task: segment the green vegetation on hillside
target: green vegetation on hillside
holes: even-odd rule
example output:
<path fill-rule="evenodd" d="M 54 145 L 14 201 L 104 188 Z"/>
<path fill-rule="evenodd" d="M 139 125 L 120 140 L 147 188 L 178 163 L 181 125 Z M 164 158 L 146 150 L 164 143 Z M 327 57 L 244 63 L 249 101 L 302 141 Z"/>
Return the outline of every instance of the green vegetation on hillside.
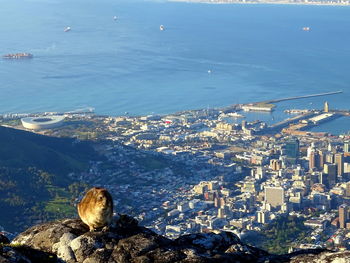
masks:
<path fill-rule="evenodd" d="M 0 225 L 9 231 L 20 231 L 36 223 L 64 217 L 76 216 L 76 208 L 72 205 L 74 199 L 88 186 L 74 181 L 67 175 L 72 172 L 79 173 L 85 171 L 89 166 L 89 161 L 95 160 L 99 157 L 89 142 L 78 142 L 74 139 L 49 137 L 10 128 L 0 127 L 0 207 L 1 211 L 7 211 L 0 214 Z"/>
<path fill-rule="evenodd" d="M 304 226 L 305 219 L 300 217 L 294 216 L 281 216 L 273 221 L 269 224 L 263 229 L 262 233 L 264 240 L 261 246 L 264 249 L 272 253 L 280 254 L 287 253 L 289 248 L 293 243 L 306 237 L 309 231 L 308 227 Z"/>
<path fill-rule="evenodd" d="M 32 166 L 56 174 L 65 174 L 74 171 L 80 171 L 87 168 L 88 160 L 96 158 L 96 153 L 88 142 L 77 142 L 73 139 L 63 138 L 58 138 L 39 135 L 24 131 L 7 128 L 0 126 L 0 166 L 16 167 L 19 168 L 28 167 Z"/>
<path fill-rule="evenodd" d="M 1 213 L 0 220 L 0 225 L 11 231 L 20 231 L 36 223 L 52 220 L 64 217 L 72 217 L 76 216 L 76 209 L 73 205 L 74 200 L 89 186 L 79 183 L 72 183 L 65 187 L 60 187 L 55 184 L 56 176 L 34 168 L 20 169 L 22 168 L 8 168 L 0 167 L 0 209 L 7 212 Z M 74 190 L 78 187 L 78 191 Z"/>

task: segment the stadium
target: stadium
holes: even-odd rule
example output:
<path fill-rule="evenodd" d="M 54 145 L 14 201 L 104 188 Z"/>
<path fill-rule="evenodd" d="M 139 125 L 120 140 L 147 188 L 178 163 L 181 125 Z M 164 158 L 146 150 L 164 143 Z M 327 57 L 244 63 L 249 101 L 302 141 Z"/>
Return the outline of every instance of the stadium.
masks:
<path fill-rule="evenodd" d="M 22 118 L 21 120 L 23 127 L 33 130 L 48 129 L 58 127 L 62 125 L 65 118 L 64 116 L 40 116 L 38 117 L 30 117 Z"/>

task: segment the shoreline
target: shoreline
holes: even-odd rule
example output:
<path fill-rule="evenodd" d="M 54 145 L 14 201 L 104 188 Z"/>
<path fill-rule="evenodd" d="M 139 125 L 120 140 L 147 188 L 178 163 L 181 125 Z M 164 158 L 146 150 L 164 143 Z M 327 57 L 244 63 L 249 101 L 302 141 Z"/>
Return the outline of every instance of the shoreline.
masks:
<path fill-rule="evenodd" d="M 234 1 L 212 0 L 214 1 L 208 0 L 168 0 L 168 2 L 179 2 L 184 3 L 205 4 L 236 4 L 245 5 L 294 5 L 315 6 L 340 6 L 345 7 L 350 6 L 350 1 L 346 3 L 342 3 L 326 2 L 325 3 L 321 2 L 296 2 L 282 1 L 274 2 L 266 1 L 262 2 L 252 1 L 245 2 L 241 1 Z"/>

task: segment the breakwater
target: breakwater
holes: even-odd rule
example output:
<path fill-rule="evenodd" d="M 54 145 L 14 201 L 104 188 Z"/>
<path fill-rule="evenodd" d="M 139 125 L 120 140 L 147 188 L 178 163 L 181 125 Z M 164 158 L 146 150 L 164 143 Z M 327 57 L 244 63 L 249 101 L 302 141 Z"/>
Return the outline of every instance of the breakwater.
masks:
<path fill-rule="evenodd" d="M 343 91 L 341 90 L 337 91 L 331 92 L 320 93 L 308 95 L 299 96 L 289 97 L 277 99 L 269 100 L 261 102 L 259 103 L 264 103 L 268 104 L 281 102 L 283 101 L 294 100 L 307 98 L 323 96 L 333 95 L 343 93 Z"/>

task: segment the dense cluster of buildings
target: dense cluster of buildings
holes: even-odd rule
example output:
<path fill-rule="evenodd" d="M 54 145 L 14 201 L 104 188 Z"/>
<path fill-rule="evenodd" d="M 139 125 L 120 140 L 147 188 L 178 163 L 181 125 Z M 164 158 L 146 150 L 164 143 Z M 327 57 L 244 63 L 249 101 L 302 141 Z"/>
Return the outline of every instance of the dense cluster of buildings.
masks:
<path fill-rule="evenodd" d="M 265 225 L 282 215 L 289 214 L 304 218 L 304 224 L 309 227 L 308 240 L 299 240 L 295 248 L 332 246 L 340 248 L 349 246 L 348 231 L 350 224 L 350 139 L 346 136 L 333 136 L 322 133 L 305 132 L 292 136 L 284 131 L 308 118 L 323 118 L 333 114 L 325 105 L 324 111 L 303 111 L 301 116 L 272 129 L 262 121 L 248 122 L 242 119 L 239 124 L 232 122 L 228 116 L 234 116 L 240 105 L 235 105 L 228 110 L 210 109 L 181 112 L 176 114 L 161 116 L 156 115 L 136 117 L 132 116 L 109 117 L 93 116 L 78 116 L 86 121 L 95 121 L 98 125 L 104 140 L 102 147 L 110 165 L 106 167 L 105 163 L 92 163 L 90 171 L 72 177 L 96 185 L 103 185 L 115 193 L 116 210 L 133 215 L 155 230 L 170 237 L 201 231 L 223 230 L 232 231 L 241 236 L 253 234 L 262 230 Z M 153 166 L 153 160 L 159 158 L 172 164 L 166 167 Z M 65 125 L 69 125 L 69 117 Z M 58 131 L 66 129 L 62 126 Z"/>
<path fill-rule="evenodd" d="M 165 207 L 168 212 L 167 224 L 163 230 L 169 236 L 177 236 L 181 234 L 202 231 L 209 231 L 215 229 L 232 229 L 241 234 L 257 231 L 280 215 L 285 214 L 292 214 L 307 218 L 305 225 L 313 229 L 310 233 L 312 245 L 325 246 L 327 242 L 331 242 L 333 237 L 341 236 L 343 242 L 335 242 L 340 246 L 348 246 L 347 240 L 343 230 L 350 227 L 350 183 L 348 179 L 350 175 L 349 165 L 350 159 L 349 142 L 331 138 L 323 141 L 316 140 L 310 144 L 302 138 L 299 140 L 295 138 L 278 142 L 270 145 L 270 154 L 261 165 L 249 165 L 252 173 L 233 185 L 224 178 L 214 181 L 203 181 L 193 187 L 191 198 L 171 206 L 168 202 Z M 330 231 L 328 239 L 323 241 L 320 238 L 326 228 Z M 310 216 L 310 211 L 317 211 L 321 214 L 316 217 Z M 306 247 L 302 242 L 298 247 Z"/>

